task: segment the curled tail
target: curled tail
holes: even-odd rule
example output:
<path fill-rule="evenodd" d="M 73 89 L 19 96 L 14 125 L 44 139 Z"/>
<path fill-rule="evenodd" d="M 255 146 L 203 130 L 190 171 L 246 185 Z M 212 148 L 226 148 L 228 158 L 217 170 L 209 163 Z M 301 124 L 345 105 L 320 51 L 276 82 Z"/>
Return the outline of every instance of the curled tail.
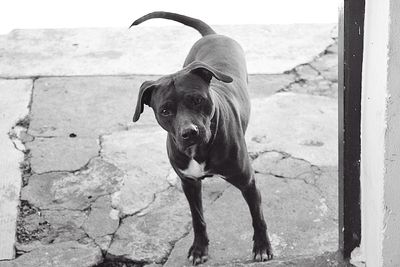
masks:
<path fill-rule="evenodd" d="M 134 21 L 130 27 L 137 25 L 141 23 L 150 19 L 157 18 L 161 18 L 176 21 L 193 28 L 200 32 L 201 35 L 204 36 L 212 34 L 215 34 L 215 32 L 211 27 L 201 20 L 182 15 L 176 13 L 157 11 L 158 12 L 153 12 L 143 16 L 138 19 Z"/>

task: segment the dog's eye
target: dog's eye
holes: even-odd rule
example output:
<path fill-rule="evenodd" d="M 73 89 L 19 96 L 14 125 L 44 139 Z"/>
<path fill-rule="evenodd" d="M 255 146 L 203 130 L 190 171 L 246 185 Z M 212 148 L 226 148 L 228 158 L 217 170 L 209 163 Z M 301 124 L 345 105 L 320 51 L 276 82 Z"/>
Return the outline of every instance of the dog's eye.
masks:
<path fill-rule="evenodd" d="M 203 102 L 203 98 L 199 97 L 196 97 L 192 99 L 194 105 L 198 105 L 202 103 Z"/>
<path fill-rule="evenodd" d="M 172 111 L 166 108 L 163 108 L 161 111 L 161 115 L 164 116 L 168 116 L 172 115 Z"/>

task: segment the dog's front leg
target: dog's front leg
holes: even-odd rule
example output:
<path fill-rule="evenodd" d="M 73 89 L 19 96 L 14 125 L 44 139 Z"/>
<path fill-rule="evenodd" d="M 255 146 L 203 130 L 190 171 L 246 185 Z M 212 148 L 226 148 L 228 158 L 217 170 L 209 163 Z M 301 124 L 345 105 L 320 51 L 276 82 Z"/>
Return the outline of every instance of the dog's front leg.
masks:
<path fill-rule="evenodd" d="M 188 258 L 190 262 L 194 265 L 207 261 L 208 257 L 208 244 L 209 242 L 206 230 L 206 225 L 203 214 L 202 199 L 202 184 L 201 180 L 195 181 L 190 181 L 186 179 L 181 179 L 182 183 L 182 187 L 189 204 L 192 216 L 192 221 L 194 233 L 194 239 L 193 244 L 189 250 L 188 254 Z"/>

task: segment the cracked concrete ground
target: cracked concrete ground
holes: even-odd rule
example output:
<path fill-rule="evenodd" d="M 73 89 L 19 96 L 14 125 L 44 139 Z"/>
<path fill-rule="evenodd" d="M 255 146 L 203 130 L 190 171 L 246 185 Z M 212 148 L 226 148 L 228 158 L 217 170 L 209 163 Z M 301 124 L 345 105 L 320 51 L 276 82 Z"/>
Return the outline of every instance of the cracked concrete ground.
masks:
<path fill-rule="evenodd" d="M 59 77 L 35 77 L 25 86 L 30 90 L 25 105 L 29 103 L 29 110 L 19 114 L 20 122 L 6 126 L 15 147 L 19 149 L 22 174 L 16 248 L 17 258 L 10 261 L 0 261 L 0 266 L 188 266 L 186 255 L 192 240 L 190 211 L 177 177 L 169 164 L 165 148 L 165 133 L 157 124 L 151 111 L 148 107 L 137 124 L 130 123 L 139 88 L 142 82 L 156 77 L 147 75 L 97 76 L 61 76 Z M 250 74 L 249 87 L 252 104 L 252 116 L 246 138 L 256 177 L 263 199 L 263 206 L 276 259 L 262 266 L 340 266 L 336 255 L 338 230 L 337 207 L 337 42 L 328 38 L 329 46 L 308 62 L 297 62 L 295 67 L 282 73 L 272 74 Z M 203 198 L 210 241 L 210 259 L 204 266 L 261 266 L 251 261 L 252 235 L 251 218 L 241 193 L 221 179 L 214 177 L 205 180 Z"/>

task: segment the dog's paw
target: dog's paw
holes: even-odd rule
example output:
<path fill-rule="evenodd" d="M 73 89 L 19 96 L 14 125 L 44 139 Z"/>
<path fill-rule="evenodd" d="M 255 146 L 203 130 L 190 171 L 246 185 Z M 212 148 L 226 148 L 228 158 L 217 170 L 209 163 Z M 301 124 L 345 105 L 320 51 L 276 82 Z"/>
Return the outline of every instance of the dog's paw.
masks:
<path fill-rule="evenodd" d="M 273 259 L 273 253 L 270 241 L 267 235 L 264 236 L 266 237 L 255 236 L 254 239 L 253 250 L 253 254 L 254 260 L 264 262 L 262 261 L 267 261 Z"/>
<path fill-rule="evenodd" d="M 188 255 L 188 260 L 194 265 L 200 264 L 206 262 L 208 259 L 208 245 L 202 245 L 194 243 L 189 250 Z"/>

